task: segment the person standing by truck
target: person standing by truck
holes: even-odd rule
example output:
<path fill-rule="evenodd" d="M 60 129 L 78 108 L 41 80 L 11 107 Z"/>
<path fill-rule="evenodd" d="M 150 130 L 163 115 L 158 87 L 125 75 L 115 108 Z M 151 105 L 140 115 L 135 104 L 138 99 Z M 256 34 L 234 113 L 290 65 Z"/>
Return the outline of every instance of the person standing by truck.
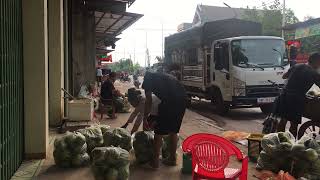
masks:
<path fill-rule="evenodd" d="M 98 86 L 101 86 L 102 78 L 103 75 L 102 70 L 99 66 L 97 69 L 97 74 L 96 75 Z"/>
<path fill-rule="evenodd" d="M 134 107 L 134 110 L 129 117 L 127 121 L 121 128 L 127 128 L 127 126 L 131 123 L 135 122 L 131 131 L 131 134 L 135 133 L 139 128 L 142 122 L 144 114 L 145 97 L 144 97 L 141 95 L 141 91 L 134 88 L 130 88 L 129 90 L 128 88 L 128 100 L 130 104 Z M 161 102 L 159 98 L 158 98 L 154 95 L 152 95 L 152 106 L 150 114 L 148 118 L 148 122 L 152 124 L 153 123 L 155 123 L 158 115 L 158 106 L 160 103 Z"/>
<path fill-rule="evenodd" d="M 304 102 L 307 91 L 315 84 L 320 87 L 320 53 L 315 53 L 310 56 L 307 64 L 298 64 L 290 68 L 288 72 L 283 75 L 283 79 L 289 79 L 283 91 L 276 102 L 275 115 L 281 117 L 281 121 L 278 125 L 278 131 L 284 132 L 286 127 L 287 121 L 290 121 L 290 132 L 296 137 L 297 135 L 298 125 L 301 124 L 301 121 L 304 109 Z"/>
<path fill-rule="evenodd" d="M 145 101 L 144 119 L 143 120 L 144 125 L 144 129 L 149 129 L 147 119 L 150 113 L 152 105 L 152 92 L 162 101 L 159 105 L 157 122 L 155 124 L 154 130 L 155 134 L 154 143 L 154 155 L 153 159 L 151 163 L 152 168 L 159 168 L 159 159 L 160 151 L 162 144 L 162 139 L 164 135 L 169 135 L 170 141 L 172 143 L 169 158 L 162 161 L 166 165 L 176 165 L 176 152 L 178 140 L 178 135 L 186 108 L 186 104 L 187 98 L 186 92 L 182 84 L 175 78 L 171 75 L 162 73 L 154 73 L 148 72 L 145 74 L 144 81 L 142 87 L 145 91 L 146 100 Z"/>

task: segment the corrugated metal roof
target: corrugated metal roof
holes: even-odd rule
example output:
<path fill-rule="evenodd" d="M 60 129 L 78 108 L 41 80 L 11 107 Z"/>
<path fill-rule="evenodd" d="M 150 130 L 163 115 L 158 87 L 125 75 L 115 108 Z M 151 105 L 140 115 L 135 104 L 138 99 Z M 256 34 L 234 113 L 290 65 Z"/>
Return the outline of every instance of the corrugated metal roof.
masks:
<path fill-rule="evenodd" d="M 132 13 L 127 12 L 119 13 L 104 12 L 100 12 L 96 11 L 95 13 L 96 33 L 96 41 L 99 47 L 104 45 L 104 41 L 108 38 L 114 38 L 120 34 L 126 29 L 134 23 L 144 15 L 140 14 Z"/>
<path fill-rule="evenodd" d="M 317 19 L 311 19 L 307 21 L 296 23 L 297 24 L 292 24 L 288 25 L 283 28 L 285 30 L 294 30 L 298 28 L 308 27 L 309 26 L 317 24 L 320 24 L 320 18 L 315 18 Z"/>
<path fill-rule="evenodd" d="M 198 5 L 196 11 L 193 21 L 193 24 L 200 24 L 196 22 L 198 17 L 201 22 L 201 24 L 203 24 L 207 22 L 222 20 L 235 18 L 238 19 L 242 19 L 243 13 L 244 13 L 246 9 L 244 8 L 233 8 L 216 6 L 200 5 Z M 263 10 L 261 10 L 257 9 L 258 13 L 263 13 Z"/>
<path fill-rule="evenodd" d="M 223 7 L 213 6 L 202 5 L 198 5 L 197 8 L 194 20 L 193 19 L 193 24 L 196 24 L 196 18 L 197 14 L 200 18 L 202 24 L 206 22 L 221 20 L 235 18 L 240 19 L 242 14 L 244 11 L 244 9 L 236 8 Z"/>

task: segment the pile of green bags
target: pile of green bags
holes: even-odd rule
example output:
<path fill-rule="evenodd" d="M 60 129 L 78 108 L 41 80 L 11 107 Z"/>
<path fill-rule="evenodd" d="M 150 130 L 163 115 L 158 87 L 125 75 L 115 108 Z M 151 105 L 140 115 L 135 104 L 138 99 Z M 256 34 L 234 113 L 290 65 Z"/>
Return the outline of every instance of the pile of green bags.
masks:
<path fill-rule="evenodd" d="M 92 162 L 92 169 L 96 179 L 99 180 L 128 180 L 129 178 L 129 167 L 130 165 L 129 152 L 119 147 L 97 147 L 91 152 Z"/>
<path fill-rule="evenodd" d="M 280 132 L 266 135 L 263 138 L 261 144 L 263 150 L 260 154 L 257 164 L 257 169 L 269 170 L 277 173 L 281 170 L 288 172 L 297 178 L 302 177 L 306 177 L 311 180 L 320 177 L 320 143 L 311 136 L 310 135 L 306 135 L 296 142 L 295 138 L 288 132 Z"/>
<path fill-rule="evenodd" d="M 56 139 L 54 143 L 54 148 L 53 155 L 56 165 L 66 168 L 71 167 L 76 167 L 88 165 L 90 161 L 90 157 L 87 153 L 87 146 L 85 137 L 81 134 L 79 133 L 75 133 L 67 132 L 65 136 Z"/>

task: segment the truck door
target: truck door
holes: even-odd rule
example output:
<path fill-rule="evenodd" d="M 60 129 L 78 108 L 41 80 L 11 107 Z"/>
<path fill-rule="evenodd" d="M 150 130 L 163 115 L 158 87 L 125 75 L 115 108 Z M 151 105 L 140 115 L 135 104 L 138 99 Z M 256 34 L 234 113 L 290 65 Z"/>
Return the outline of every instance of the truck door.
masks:
<path fill-rule="evenodd" d="M 231 83 L 230 66 L 229 43 L 227 42 L 216 42 L 214 45 L 214 55 L 213 59 L 214 65 L 213 79 L 214 84 L 218 86 L 219 87 L 224 101 L 232 101 L 232 90 Z"/>

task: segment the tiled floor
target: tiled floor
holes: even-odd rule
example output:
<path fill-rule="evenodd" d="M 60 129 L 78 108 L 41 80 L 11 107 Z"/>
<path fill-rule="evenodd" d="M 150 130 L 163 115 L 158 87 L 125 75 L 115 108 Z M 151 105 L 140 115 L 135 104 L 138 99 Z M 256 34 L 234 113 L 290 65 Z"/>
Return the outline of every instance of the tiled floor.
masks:
<path fill-rule="evenodd" d="M 44 161 L 45 161 L 44 159 L 42 160 L 27 160 L 23 161 L 21 165 L 11 179 L 12 180 L 35 180 L 40 171 Z M 52 145 L 54 141 L 54 136 L 51 135 L 55 134 L 57 133 L 51 132 L 50 131 L 50 135 L 49 144 Z"/>
<path fill-rule="evenodd" d="M 43 160 L 32 160 L 28 161 L 24 161 L 17 171 L 11 179 L 12 180 L 34 180 L 36 175 L 39 171 L 41 167 Z"/>

